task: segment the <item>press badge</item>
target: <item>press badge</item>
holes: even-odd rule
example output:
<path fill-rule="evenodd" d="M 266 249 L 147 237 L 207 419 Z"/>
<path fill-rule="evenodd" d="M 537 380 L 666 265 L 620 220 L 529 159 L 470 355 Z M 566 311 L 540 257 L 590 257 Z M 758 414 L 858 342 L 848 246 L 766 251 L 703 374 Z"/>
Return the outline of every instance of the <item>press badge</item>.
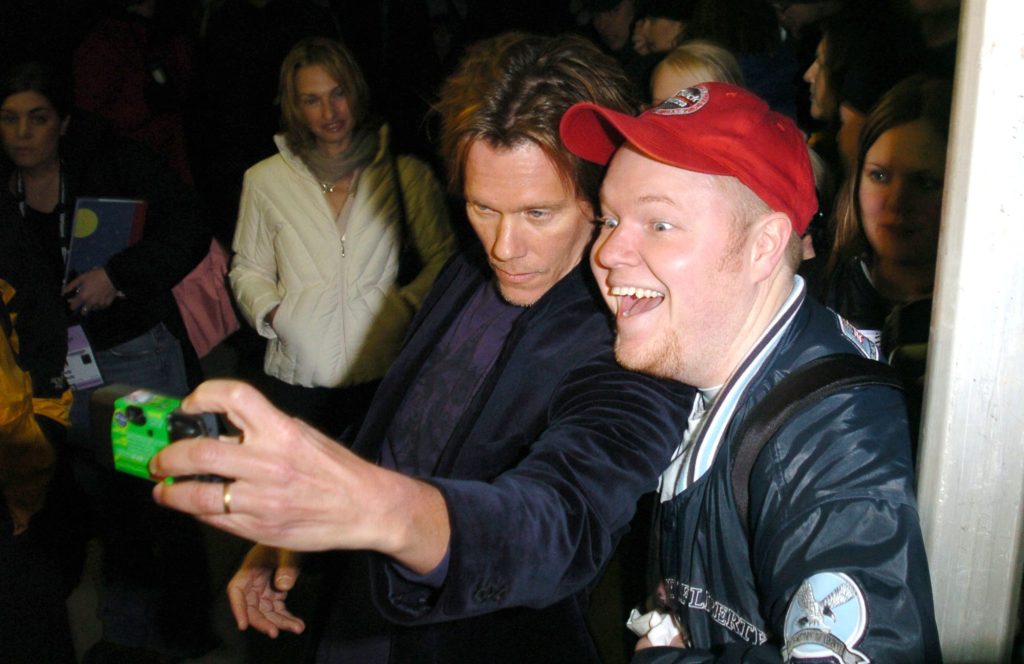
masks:
<path fill-rule="evenodd" d="M 64 374 L 67 381 L 72 390 L 81 390 L 93 388 L 103 385 L 103 380 L 93 351 L 83 328 L 79 323 L 68 327 L 68 353 L 66 359 Z"/>

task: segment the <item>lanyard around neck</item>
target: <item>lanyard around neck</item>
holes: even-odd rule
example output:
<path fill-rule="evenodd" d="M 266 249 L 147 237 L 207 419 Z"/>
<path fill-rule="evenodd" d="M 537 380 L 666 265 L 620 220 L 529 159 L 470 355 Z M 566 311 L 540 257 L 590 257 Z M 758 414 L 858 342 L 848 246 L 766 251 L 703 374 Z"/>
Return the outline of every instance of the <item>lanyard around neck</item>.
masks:
<path fill-rule="evenodd" d="M 59 171 L 59 200 L 55 210 L 58 214 L 58 226 L 62 258 L 66 263 L 68 251 L 70 230 L 68 226 L 66 201 L 67 195 L 63 169 L 62 164 Z M 28 207 L 26 201 L 26 191 L 22 172 L 19 168 L 16 173 L 16 195 L 20 213 L 24 220 L 27 216 Z"/>

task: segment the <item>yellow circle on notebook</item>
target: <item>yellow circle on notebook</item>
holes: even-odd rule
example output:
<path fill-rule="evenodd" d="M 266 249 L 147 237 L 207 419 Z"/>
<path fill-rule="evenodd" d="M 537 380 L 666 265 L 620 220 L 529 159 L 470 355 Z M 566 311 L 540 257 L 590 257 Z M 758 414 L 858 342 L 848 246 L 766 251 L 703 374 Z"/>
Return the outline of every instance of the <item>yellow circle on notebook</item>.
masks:
<path fill-rule="evenodd" d="M 96 231 L 98 224 L 98 215 L 93 211 L 86 208 L 80 208 L 77 212 L 74 223 L 74 228 L 73 232 L 75 237 L 82 238 L 89 236 Z"/>

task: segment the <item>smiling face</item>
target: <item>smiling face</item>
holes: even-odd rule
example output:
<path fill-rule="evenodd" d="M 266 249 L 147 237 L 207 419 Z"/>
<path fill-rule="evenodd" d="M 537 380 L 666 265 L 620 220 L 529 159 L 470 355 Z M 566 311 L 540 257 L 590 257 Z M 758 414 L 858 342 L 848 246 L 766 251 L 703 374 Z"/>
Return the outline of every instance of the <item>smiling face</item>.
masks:
<path fill-rule="evenodd" d="M 665 165 L 645 157 L 627 145 L 614 155 L 601 191 L 603 227 L 591 253 L 591 266 L 617 323 L 616 357 L 624 367 L 702 387 L 722 385 L 741 355 L 737 350 L 740 334 L 754 306 L 756 295 L 744 256 L 748 255 L 746 232 L 735 238 L 733 207 L 714 177 Z"/>
<path fill-rule="evenodd" d="M 933 265 L 936 259 L 941 213 L 946 144 L 942 136 L 922 119 L 885 130 L 868 150 L 860 176 L 858 198 L 864 232 L 876 259 L 904 265 Z"/>
<path fill-rule="evenodd" d="M 13 94 L 7 97 L 0 106 L 0 134 L 6 154 L 18 168 L 27 171 L 57 163 L 59 139 L 67 129 L 68 117 L 62 121 L 54 107 L 46 97 L 36 91 L 26 91 Z"/>
<path fill-rule="evenodd" d="M 482 140 L 476 140 L 469 148 L 465 163 L 464 190 L 468 219 L 484 247 L 503 297 L 510 303 L 523 306 L 532 305 L 578 264 L 593 234 L 591 206 L 578 198 L 563 181 L 551 161 L 539 146 L 529 141 L 512 148 L 496 148 Z"/>
<path fill-rule="evenodd" d="M 297 101 L 303 121 L 315 138 L 319 150 L 326 155 L 338 154 L 347 148 L 354 126 L 354 119 L 348 95 L 342 84 L 337 81 L 321 65 L 308 65 L 297 70 L 295 80 Z"/>

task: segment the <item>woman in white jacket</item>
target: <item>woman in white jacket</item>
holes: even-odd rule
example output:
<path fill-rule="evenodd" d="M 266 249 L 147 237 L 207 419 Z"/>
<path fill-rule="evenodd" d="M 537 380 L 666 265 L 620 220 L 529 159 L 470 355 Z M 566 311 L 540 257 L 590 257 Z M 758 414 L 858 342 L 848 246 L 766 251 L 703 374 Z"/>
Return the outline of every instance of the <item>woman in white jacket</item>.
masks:
<path fill-rule="evenodd" d="M 442 191 L 429 167 L 414 158 L 389 154 L 387 126 L 367 127 L 368 89 L 352 55 L 339 42 L 314 37 L 298 42 L 281 65 L 280 90 L 283 132 L 274 137 L 279 153 L 253 166 L 245 173 L 230 281 L 244 317 L 268 341 L 264 364 L 268 395 L 281 408 L 335 434 L 360 419 L 376 385 L 395 356 L 410 319 L 455 245 Z M 411 267 L 417 271 L 410 280 L 398 276 Z"/>

